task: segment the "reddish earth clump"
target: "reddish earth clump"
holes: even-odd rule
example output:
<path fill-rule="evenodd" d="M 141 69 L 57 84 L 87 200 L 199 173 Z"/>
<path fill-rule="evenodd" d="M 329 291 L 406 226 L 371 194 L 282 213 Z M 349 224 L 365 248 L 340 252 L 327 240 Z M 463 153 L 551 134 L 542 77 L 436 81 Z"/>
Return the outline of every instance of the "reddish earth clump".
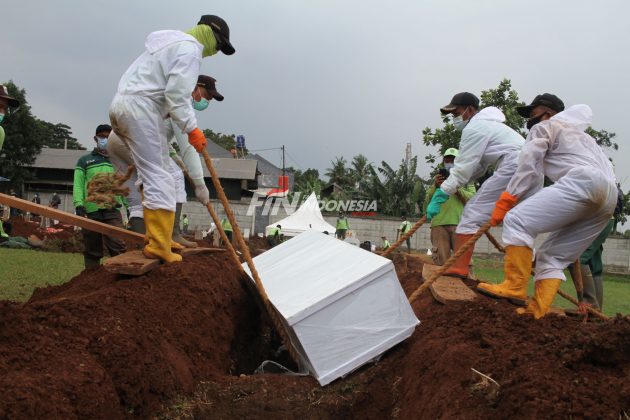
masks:
<path fill-rule="evenodd" d="M 277 344 L 269 328 L 260 318 L 255 299 L 226 253 L 187 258 L 183 263 L 163 266 L 148 275 L 132 279 L 120 279 L 99 268 L 85 271 L 65 285 L 38 290 L 27 304 L 0 302 L 0 417 L 93 418 L 150 417 L 156 415 L 208 418 L 492 418 L 618 418 L 630 412 L 630 319 L 621 317 L 606 323 L 587 323 L 551 315 L 539 321 L 517 316 L 510 304 L 480 297 L 474 303 L 440 305 L 427 292 L 413 306 L 421 321 L 412 337 L 371 364 L 323 388 L 310 376 L 251 375 L 261 361 L 271 358 Z M 405 270 L 397 258 L 398 275 L 407 295 L 421 284 L 419 264 L 408 264 Z M 473 372 L 471 368 L 491 377 L 498 385 Z"/>

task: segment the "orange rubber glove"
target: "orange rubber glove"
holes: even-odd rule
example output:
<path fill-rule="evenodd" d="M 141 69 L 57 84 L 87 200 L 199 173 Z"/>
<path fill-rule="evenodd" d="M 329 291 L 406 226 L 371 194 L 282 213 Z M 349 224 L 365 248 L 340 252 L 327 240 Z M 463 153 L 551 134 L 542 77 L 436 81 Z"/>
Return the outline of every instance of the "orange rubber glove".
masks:
<path fill-rule="evenodd" d="M 491 216 L 490 223 L 492 226 L 496 226 L 502 222 L 507 212 L 513 208 L 518 202 L 518 198 L 510 194 L 505 190 L 500 196 L 496 204 Z"/>
<path fill-rule="evenodd" d="M 202 152 L 208 144 L 204 134 L 199 128 L 196 128 L 189 133 L 188 134 L 188 139 L 189 143 L 193 146 L 198 153 Z"/>

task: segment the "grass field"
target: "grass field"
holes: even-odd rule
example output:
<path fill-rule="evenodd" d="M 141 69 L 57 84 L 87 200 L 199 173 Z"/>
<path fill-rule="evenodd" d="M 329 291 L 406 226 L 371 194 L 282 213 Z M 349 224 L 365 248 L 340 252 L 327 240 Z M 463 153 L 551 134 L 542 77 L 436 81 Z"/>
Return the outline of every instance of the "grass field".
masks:
<path fill-rule="evenodd" d="M 626 276 L 618 276 L 604 275 L 604 312 L 606 315 L 613 316 L 618 313 L 626 314 L 630 314 L 630 277 Z M 474 271 L 477 278 L 494 283 L 500 283 L 503 279 L 503 260 L 474 258 L 474 264 L 475 266 Z M 565 273 L 568 280 L 561 285 L 562 290 L 574 297 L 576 296 L 575 289 L 568 273 Z M 553 305 L 565 308 L 573 308 L 576 306 L 559 296 L 557 296 Z M 533 294 L 533 282 L 530 281 L 529 288 L 529 294 Z"/>
<path fill-rule="evenodd" d="M 27 301 L 36 287 L 61 284 L 71 279 L 83 270 L 83 254 L 59 253 L 53 253 L 29 250 L 0 248 L 0 300 Z"/>
<path fill-rule="evenodd" d="M 35 288 L 63 283 L 80 273 L 83 269 L 83 258 L 82 254 L 58 253 L 52 253 L 29 250 L 21 250 L 0 248 L 0 300 L 27 301 Z M 604 276 L 604 312 L 611 316 L 617 313 L 630 314 L 630 277 Z M 492 282 L 499 282 L 503 279 L 502 260 L 475 258 L 475 275 L 479 278 Z M 563 283 L 562 289 L 575 297 L 575 290 L 571 281 Z M 558 296 L 554 305 L 568 308 L 573 307 L 571 303 Z M 534 284 L 530 281 L 530 295 Z"/>

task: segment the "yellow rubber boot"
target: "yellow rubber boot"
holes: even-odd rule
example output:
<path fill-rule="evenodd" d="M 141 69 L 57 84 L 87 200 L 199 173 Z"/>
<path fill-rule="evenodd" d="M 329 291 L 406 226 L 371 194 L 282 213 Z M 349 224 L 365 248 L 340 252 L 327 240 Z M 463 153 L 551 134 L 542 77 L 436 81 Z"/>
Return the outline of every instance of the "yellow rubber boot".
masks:
<path fill-rule="evenodd" d="M 472 246 L 446 271 L 444 275 L 449 276 L 453 276 L 463 278 L 467 278 L 469 274 L 469 268 L 472 257 L 474 250 L 474 246 Z M 454 252 L 457 252 L 468 240 L 472 238 L 473 234 L 456 234 L 455 242 L 454 247 Z"/>
<path fill-rule="evenodd" d="M 504 281 L 499 284 L 480 283 L 476 288 L 479 292 L 494 298 L 505 298 L 518 305 L 524 305 L 527 298 L 527 287 L 532 267 L 532 251 L 529 247 L 523 246 L 507 246 L 504 262 Z"/>
<path fill-rule="evenodd" d="M 518 308 L 517 313 L 522 315 L 525 314 L 533 315 L 536 319 L 540 319 L 548 313 L 552 303 L 561 284 L 562 279 L 542 279 L 535 282 L 535 293 L 533 298 L 529 302 L 528 306 L 525 308 Z"/>
<path fill-rule="evenodd" d="M 144 248 L 143 253 L 147 258 L 158 258 L 167 263 L 178 262 L 182 260 L 181 255 L 175 254 L 171 251 L 172 239 L 171 240 L 175 213 L 170 211 L 161 209 L 155 210 L 144 208 L 144 214 L 148 243 Z"/>

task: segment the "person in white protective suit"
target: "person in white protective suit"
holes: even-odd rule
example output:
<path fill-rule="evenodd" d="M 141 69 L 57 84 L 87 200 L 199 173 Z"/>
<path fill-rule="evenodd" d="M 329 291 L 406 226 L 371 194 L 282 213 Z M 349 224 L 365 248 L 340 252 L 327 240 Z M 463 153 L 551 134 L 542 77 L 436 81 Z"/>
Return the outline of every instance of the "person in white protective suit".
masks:
<path fill-rule="evenodd" d="M 532 265 L 532 251 L 535 239 L 539 234 L 551 232 L 537 250 L 535 269 L 535 291 L 526 308 L 517 308 L 519 314 L 532 314 L 537 320 L 547 313 L 562 281 L 566 279 L 562 271 L 575 261 L 604 228 L 613 214 L 617 200 L 617 191 L 612 164 L 594 139 L 583 131 L 591 125 L 592 111 L 587 105 L 575 105 L 562 112 L 556 112 L 561 101 L 552 94 L 538 95 L 529 106 L 517 108 L 519 113 L 529 118 L 527 125 L 530 130 L 514 176 L 497 202 L 490 221 L 495 226 L 505 218 L 503 225 L 503 241 L 506 245 L 504 268 L 504 281 L 497 285 L 481 283 L 477 286 L 480 292 L 497 298 L 522 299 L 527 298 L 527 287 Z M 554 184 L 543 189 L 544 176 L 548 177 Z"/>
<path fill-rule="evenodd" d="M 121 78 L 117 92 L 110 106 L 110 119 L 114 132 L 128 145 L 139 177 L 143 186 L 143 212 L 148 242 L 143 251 L 147 257 L 160 259 L 166 262 L 181 261 L 181 256 L 171 251 L 171 240 L 176 208 L 175 183 L 170 171 L 170 161 L 164 119 L 170 117 L 179 130 L 187 134 L 188 142 L 200 153 L 208 144 L 204 134 L 198 127 L 190 97 L 198 77 L 202 57 L 207 57 L 216 54 L 219 50 L 228 55 L 235 51 L 229 40 L 229 27 L 223 19 L 212 15 L 203 15 L 197 26 L 186 32 L 171 30 L 152 32 L 147 38 L 144 53 L 138 57 Z"/>
<path fill-rule="evenodd" d="M 169 170 L 175 182 L 176 198 L 176 213 L 173 230 L 172 240 L 185 247 L 197 247 L 196 243 L 188 241 L 181 236 L 179 221 L 183 203 L 187 202 L 185 184 L 184 169 L 195 187 L 195 195 L 204 206 L 209 202 L 209 192 L 205 184 L 201 161 L 198 154 L 183 134 L 175 125 L 171 118 L 164 120 L 169 147 L 169 155 L 171 159 Z M 128 197 L 130 214 L 129 227 L 135 232 L 145 234 L 145 229 L 140 192 L 137 185 L 142 183 L 138 181 L 137 172 L 133 172 L 126 185 L 131 190 Z M 192 95 L 194 109 L 201 111 L 206 109 L 212 99 L 221 101 L 225 98 L 216 90 L 216 80 L 210 76 L 200 75 Z M 126 173 L 128 168 L 133 163 L 130 148 L 113 132 L 108 140 L 108 151 L 110 159 L 119 172 Z M 179 153 L 172 146 L 173 138 L 176 142 Z"/>
<path fill-rule="evenodd" d="M 459 223 L 455 231 L 454 252 L 460 249 L 489 218 L 499 196 L 505 189 L 517 166 L 518 155 L 524 143 L 523 137 L 504 123 L 506 117 L 497 107 L 487 107 L 479 111 L 479 99 L 471 93 L 463 92 L 455 95 L 449 104 L 439 109 L 444 114 L 453 114 L 452 122 L 456 129 L 462 131 L 458 155 L 448 177 L 435 191 L 427 208 L 427 220 L 429 221 L 440 212 L 442 204 L 461 187 L 483 176 L 490 166 L 494 167 L 494 174 L 485 181 L 477 193 L 466 203 Z M 445 274 L 464 278 L 468 277 L 474 247 L 472 247 L 454 263 Z"/>

